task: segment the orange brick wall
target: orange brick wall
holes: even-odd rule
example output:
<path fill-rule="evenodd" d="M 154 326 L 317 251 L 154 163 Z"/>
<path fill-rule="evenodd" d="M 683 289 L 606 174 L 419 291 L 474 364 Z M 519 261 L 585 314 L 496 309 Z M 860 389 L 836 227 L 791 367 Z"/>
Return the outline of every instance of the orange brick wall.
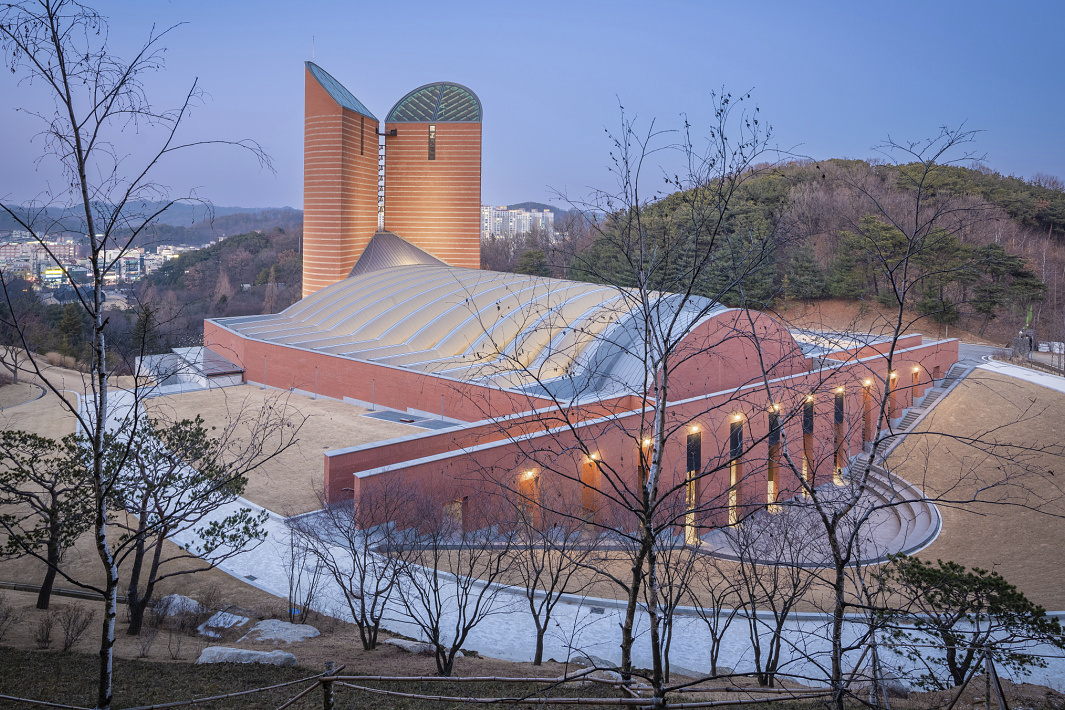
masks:
<path fill-rule="evenodd" d="M 390 123 L 386 125 L 386 134 L 396 129 L 397 135 L 386 135 L 385 158 L 385 228 L 452 266 L 480 269 L 481 139 L 481 123 L 437 123 L 435 160 L 428 160 L 429 123 Z"/>
<path fill-rule="evenodd" d="M 243 367 L 245 380 L 280 389 L 297 389 L 337 399 L 350 398 L 404 411 L 410 408 L 433 414 L 443 413 L 445 417 L 473 422 L 488 418 L 490 411 L 498 416 L 531 410 L 546 405 L 547 401 L 413 371 L 245 338 L 211 321 L 204 321 L 204 343 L 220 354 Z"/>
<path fill-rule="evenodd" d="M 321 86 L 309 71 L 305 69 L 305 145 L 303 271 L 303 297 L 346 278 L 378 226 L 378 121 L 339 106 Z"/>
<path fill-rule="evenodd" d="M 641 429 L 641 414 L 634 413 L 601 423 L 590 423 L 573 431 L 563 431 L 546 440 L 516 441 L 499 424 L 480 424 L 467 432 L 428 433 L 392 444 L 325 457 L 325 483 L 327 492 L 341 499 L 366 491 L 398 486 L 427 485 L 439 479 L 453 482 L 474 493 L 486 472 L 518 472 L 530 466 L 529 451 L 541 463 L 549 462 L 550 469 L 576 477 L 583 460 L 575 443 L 578 436 L 601 456 L 605 465 L 636 478 L 636 445 Z M 774 402 L 780 405 L 789 455 L 800 466 L 803 442 L 801 409 L 806 396 L 814 392 L 815 427 L 810 454 L 814 486 L 832 479 L 835 447 L 834 394 L 837 387 L 844 386 L 845 410 L 843 453 L 846 458 L 862 450 L 862 390 L 865 379 L 873 380 L 874 399 L 877 407 L 887 373 L 886 360 L 875 355 L 830 372 L 796 374 L 771 381 Z M 764 390 L 755 384 L 740 392 L 720 392 L 670 405 L 668 420 L 693 423 L 703 432 L 703 465 L 719 468 L 702 483 L 702 501 L 712 502 L 719 510 L 708 517 L 722 525 L 727 519 L 728 439 L 729 423 L 737 413 L 743 418 L 745 443 L 744 472 L 740 501 L 744 515 L 766 504 L 767 490 L 768 420 Z M 957 359 L 957 341 L 943 341 L 896 352 L 896 363 L 900 372 L 911 372 L 915 363 L 920 367 L 917 397 L 930 387 L 930 374 L 937 364 L 945 373 Z M 685 476 L 685 425 L 669 437 L 664 454 L 663 485 L 679 484 Z M 790 469 L 781 468 L 779 499 L 794 497 L 801 488 Z M 906 402 L 911 401 L 912 379 L 904 382 Z M 550 450 L 565 452 L 557 456 L 548 455 Z"/>

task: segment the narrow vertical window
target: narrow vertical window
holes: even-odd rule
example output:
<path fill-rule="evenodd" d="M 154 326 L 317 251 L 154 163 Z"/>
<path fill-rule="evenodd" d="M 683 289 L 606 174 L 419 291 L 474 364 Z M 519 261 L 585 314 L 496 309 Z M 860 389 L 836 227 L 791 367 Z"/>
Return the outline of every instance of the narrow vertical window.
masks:
<path fill-rule="evenodd" d="M 687 457 L 686 507 L 685 522 L 685 539 L 688 544 L 695 544 L 699 543 L 697 513 L 700 502 L 700 482 L 699 475 L 701 471 L 701 432 L 693 431 L 688 434 L 686 451 Z"/>
<path fill-rule="evenodd" d="M 360 116 L 360 155 L 364 155 L 365 143 L 365 116 Z"/>
<path fill-rule="evenodd" d="M 873 432 L 872 429 L 872 403 L 871 380 L 866 380 L 863 389 L 863 448 L 872 441 Z"/>
<path fill-rule="evenodd" d="M 638 447 L 638 488 L 642 491 L 647 481 L 651 454 L 651 439 L 645 438 Z"/>
<path fill-rule="evenodd" d="M 912 391 L 910 400 L 912 405 L 916 406 L 916 400 L 920 394 L 919 388 L 920 384 L 920 370 L 919 366 L 914 366 L 912 373 Z"/>
<path fill-rule="evenodd" d="M 582 489 L 582 506 L 585 522 L 592 523 L 596 522 L 596 514 L 598 507 L 598 493 L 600 482 L 600 471 L 597 453 L 593 455 L 583 464 L 580 477 Z"/>
<path fill-rule="evenodd" d="M 739 522 L 740 513 L 739 508 L 741 493 L 743 440 L 743 427 L 742 420 L 738 414 L 730 426 L 730 435 L 729 439 L 730 453 L 730 486 L 728 500 L 728 509 L 729 525 L 734 525 Z"/>
<path fill-rule="evenodd" d="M 519 506 L 523 519 L 527 522 L 536 526 L 539 522 L 540 502 L 540 495 L 539 474 L 534 468 L 520 473 L 518 480 Z"/>
<path fill-rule="evenodd" d="M 897 389 L 898 385 L 898 372 L 892 371 L 889 375 L 888 381 L 889 393 L 888 420 L 896 419 L 898 415 Z"/>
<path fill-rule="evenodd" d="M 428 145 L 428 160 L 435 161 L 436 157 L 436 128 L 435 124 L 429 124 Z"/>
<path fill-rule="evenodd" d="M 780 458 L 781 438 L 781 431 L 779 409 L 779 405 L 775 405 L 769 413 L 768 449 L 769 448 L 767 480 L 767 504 L 771 513 L 778 510 L 776 504 L 778 497 L 778 475 Z"/>
<path fill-rule="evenodd" d="M 804 402 L 802 420 L 803 442 L 802 469 L 801 473 L 802 479 L 806 486 L 813 487 L 813 467 L 812 463 L 814 422 L 814 395 L 809 395 Z M 804 487 L 804 494 L 808 494 L 808 490 Z"/>
<path fill-rule="evenodd" d="M 835 392 L 834 411 L 834 463 L 833 480 L 836 485 L 843 485 L 842 472 L 846 458 L 843 451 L 845 440 L 844 434 L 845 404 L 845 391 L 843 387 L 838 387 Z"/>

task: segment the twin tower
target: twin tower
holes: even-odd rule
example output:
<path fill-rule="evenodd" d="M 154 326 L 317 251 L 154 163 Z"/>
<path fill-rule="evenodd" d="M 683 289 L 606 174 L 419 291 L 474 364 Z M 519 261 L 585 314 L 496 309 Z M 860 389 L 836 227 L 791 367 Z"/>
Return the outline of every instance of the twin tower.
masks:
<path fill-rule="evenodd" d="M 346 278 L 374 234 L 380 230 L 392 232 L 449 265 L 476 269 L 480 267 L 481 135 L 482 107 L 476 94 L 461 85 L 443 82 L 425 85 L 405 95 L 386 115 L 383 132 L 379 120 L 339 82 L 312 62 L 305 63 L 305 145 L 303 271 L 303 297 Z"/>

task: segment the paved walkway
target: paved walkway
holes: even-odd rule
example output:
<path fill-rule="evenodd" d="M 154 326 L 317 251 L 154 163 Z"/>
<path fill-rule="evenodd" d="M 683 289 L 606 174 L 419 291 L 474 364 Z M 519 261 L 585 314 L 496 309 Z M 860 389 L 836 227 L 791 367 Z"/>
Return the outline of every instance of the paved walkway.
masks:
<path fill-rule="evenodd" d="M 619 662 L 620 624 L 624 608 L 619 600 L 566 596 L 556 607 L 552 624 L 545 640 L 545 658 L 564 660 L 580 653 L 595 655 L 615 663 Z M 495 612 L 472 631 L 464 646 L 490 657 L 516 661 L 530 661 L 535 644 L 535 630 L 527 609 L 527 602 L 520 592 L 505 590 L 497 597 Z M 287 598 L 289 591 L 289 531 L 283 517 L 268 510 L 267 540 L 256 548 L 238 555 L 219 567 L 222 571 L 277 596 Z M 784 637 L 782 672 L 821 677 L 829 664 L 828 617 L 820 613 L 797 613 L 791 615 Z M 672 668 L 678 673 L 707 673 L 709 669 L 709 635 L 704 624 L 692 607 L 679 607 L 675 615 L 670 658 Z M 725 635 L 718 663 L 744 672 L 754 669 L 751 645 L 746 619 L 738 616 Z M 1048 659 L 1048 668 L 1036 671 L 1030 680 L 1060 689 L 1065 686 L 1065 659 Z M 641 614 L 637 620 L 637 639 L 632 650 L 636 667 L 650 667 L 651 661 L 646 618 Z M 395 604 L 391 606 L 384 627 L 388 630 L 420 639 L 420 632 Z M 348 620 L 340 589 L 329 580 L 319 608 Z M 113 390 L 114 409 L 109 420 L 117 423 L 127 412 L 133 400 L 129 394 Z M 217 511 L 204 526 L 244 507 L 257 511 L 265 510 L 250 501 L 239 499 Z M 845 626 L 845 636 L 852 639 L 863 628 L 858 624 Z M 192 542 L 192 533 L 173 538 L 178 545 Z M 857 663 L 857 653 L 847 661 Z"/>
<path fill-rule="evenodd" d="M 1060 392 L 1065 393 L 1065 377 L 999 361 L 987 359 L 981 364 L 978 369 L 1004 374 Z"/>

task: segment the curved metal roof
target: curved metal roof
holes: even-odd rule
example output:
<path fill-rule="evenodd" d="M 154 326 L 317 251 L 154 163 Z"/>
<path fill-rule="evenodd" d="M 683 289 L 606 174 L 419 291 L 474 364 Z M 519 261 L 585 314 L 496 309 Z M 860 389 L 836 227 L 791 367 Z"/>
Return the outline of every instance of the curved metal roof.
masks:
<path fill-rule="evenodd" d="M 422 122 L 426 123 L 449 122 L 482 122 L 482 107 L 479 99 L 473 91 L 459 84 L 443 82 L 437 82 L 420 87 L 412 91 L 397 102 L 387 115 L 386 123 L 405 122 Z"/>
<path fill-rule="evenodd" d="M 309 60 L 306 64 L 307 69 L 318 82 L 340 106 L 377 121 L 375 116 L 349 91 L 327 72 Z"/>
<path fill-rule="evenodd" d="M 574 400 L 641 393 L 648 375 L 647 359 L 642 351 L 645 321 L 650 320 L 653 328 L 674 328 L 678 334 L 727 309 L 713 306 L 707 299 L 661 294 L 652 300 L 646 319 L 639 301 L 630 292 L 603 285 L 451 267 L 432 258 L 416 259 L 410 255 L 421 251 L 392 233 L 378 233 L 347 279 L 320 290 L 276 315 L 218 320 L 220 324 L 250 338 L 437 374 L 455 379 Z"/>

